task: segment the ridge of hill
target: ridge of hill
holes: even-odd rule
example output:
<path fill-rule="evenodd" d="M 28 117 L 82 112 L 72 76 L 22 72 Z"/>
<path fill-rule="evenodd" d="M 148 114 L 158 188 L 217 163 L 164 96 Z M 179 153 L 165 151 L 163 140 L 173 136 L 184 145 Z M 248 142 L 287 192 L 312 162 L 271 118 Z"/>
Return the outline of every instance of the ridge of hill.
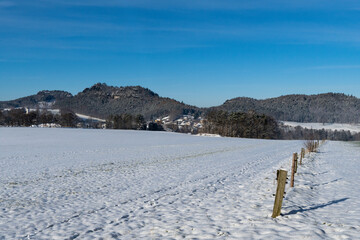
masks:
<path fill-rule="evenodd" d="M 305 95 L 295 94 L 260 100 L 246 97 L 239 97 L 228 100 L 219 106 L 207 108 L 199 108 L 195 106 L 188 105 L 170 98 L 160 96 L 149 89 L 138 86 L 133 86 L 119 87 L 109 86 L 104 83 L 97 83 L 91 87 L 87 88 L 75 95 L 65 91 L 41 91 L 34 95 L 29 96 L 9 101 L 4 101 L 0 102 L 0 109 L 25 107 L 30 108 L 64 109 L 73 111 L 77 113 L 105 119 L 111 115 L 128 114 L 136 115 L 139 114 L 143 115 L 146 119 L 151 120 L 169 115 L 171 119 L 175 119 L 181 115 L 188 114 L 198 115 L 203 114 L 212 110 L 223 110 L 229 112 L 246 112 L 253 111 L 259 114 L 264 114 L 272 117 L 280 121 L 307 122 L 330 123 L 360 123 L 360 99 L 353 96 L 340 93 L 328 93 L 313 95 Z"/>
<path fill-rule="evenodd" d="M 65 99 L 73 97 L 72 96 L 72 94 L 68 92 L 64 91 L 56 90 L 51 91 L 47 90 L 42 90 L 44 91 L 40 91 L 36 94 L 9 101 L 0 101 L 0 109 L 13 108 L 19 108 L 23 107 L 30 108 L 52 108 L 52 107 L 57 101 L 61 101 Z"/>
<path fill-rule="evenodd" d="M 334 123 L 358 123 L 360 120 L 360 99 L 353 96 L 347 95 L 340 93 L 324 93 L 326 94 L 308 95 L 301 95 L 297 94 L 291 95 L 286 95 L 274 98 L 259 100 L 251 98 L 241 97 L 228 100 L 223 104 L 219 106 L 210 109 L 224 110 L 230 112 L 243 112 L 254 111 L 261 114 L 265 114 L 273 117 L 278 120 L 284 121 L 305 122 Z"/>
<path fill-rule="evenodd" d="M 173 117 L 185 114 L 193 114 L 199 111 L 199 108 L 182 103 L 170 98 L 161 97 L 149 89 L 138 86 L 117 87 L 109 86 L 104 83 L 98 83 L 86 89 L 74 96 L 55 103 L 54 107 L 65 109 L 70 109 L 75 112 L 101 118 L 106 118 L 111 115 L 128 113 L 134 115 L 139 114 L 143 115 L 146 119 L 154 119 L 163 116 L 169 115 Z"/>

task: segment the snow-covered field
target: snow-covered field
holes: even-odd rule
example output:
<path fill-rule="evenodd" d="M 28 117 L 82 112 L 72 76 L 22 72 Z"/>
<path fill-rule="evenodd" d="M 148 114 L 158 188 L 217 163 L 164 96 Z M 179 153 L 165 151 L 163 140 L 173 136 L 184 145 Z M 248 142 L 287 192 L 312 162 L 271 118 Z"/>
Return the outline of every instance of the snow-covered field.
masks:
<path fill-rule="evenodd" d="M 160 132 L 66 129 L 18 128 L 0 128 L 0 239 L 110 239 L 305 239 L 359 239 L 360 225 L 360 146 L 353 143 L 328 142 L 321 146 L 319 153 L 308 156 L 298 171 L 293 189 L 287 188 L 282 211 L 283 215 L 275 219 L 271 218 L 274 199 L 276 169 L 281 168 L 290 169 L 291 155 L 302 147 L 302 141 L 280 141 L 206 137 Z"/>
<path fill-rule="evenodd" d="M 311 129 L 320 130 L 322 129 L 335 131 L 335 130 L 339 131 L 343 130 L 345 131 L 349 131 L 353 133 L 359 133 L 360 131 L 360 124 L 355 124 L 335 123 L 304 123 L 296 122 L 282 121 L 282 123 L 286 126 L 294 127 L 299 126 L 303 128 Z"/>

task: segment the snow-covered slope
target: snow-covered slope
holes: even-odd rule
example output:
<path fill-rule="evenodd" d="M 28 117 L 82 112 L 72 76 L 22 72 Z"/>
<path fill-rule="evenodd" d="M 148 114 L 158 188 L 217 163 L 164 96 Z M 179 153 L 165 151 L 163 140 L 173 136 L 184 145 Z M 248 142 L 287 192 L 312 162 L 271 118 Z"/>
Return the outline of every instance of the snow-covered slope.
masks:
<path fill-rule="evenodd" d="M 335 130 L 339 131 L 343 130 L 345 131 L 349 131 L 353 133 L 359 133 L 360 131 L 360 124 L 353 124 L 333 123 L 304 123 L 296 122 L 282 121 L 282 123 L 286 126 L 294 127 L 299 126 L 303 128 L 320 130 L 322 129 L 335 131 Z"/>
<path fill-rule="evenodd" d="M 101 122 L 106 122 L 106 120 L 104 119 L 97 118 L 82 114 L 76 113 L 76 116 L 81 119 L 96 121 Z"/>
<path fill-rule="evenodd" d="M 271 218 L 275 187 L 275 172 L 279 167 L 290 169 L 291 154 L 302 147 L 302 141 L 281 141 L 202 137 L 162 132 L 154 132 L 102 130 L 64 129 L 0 128 L 0 239 L 92 239 L 102 237 L 106 239 L 180 239 L 184 238 L 211 239 L 232 239 L 307 238 L 312 239 L 356 237 L 359 231 L 360 219 L 359 187 L 355 184 L 360 180 L 358 158 L 360 150 L 357 146 L 343 143 L 329 142 L 321 148 L 321 153 L 308 157 L 298 172 L 295 189 L 287 189 L 282 216 L 276 219 Z"/>

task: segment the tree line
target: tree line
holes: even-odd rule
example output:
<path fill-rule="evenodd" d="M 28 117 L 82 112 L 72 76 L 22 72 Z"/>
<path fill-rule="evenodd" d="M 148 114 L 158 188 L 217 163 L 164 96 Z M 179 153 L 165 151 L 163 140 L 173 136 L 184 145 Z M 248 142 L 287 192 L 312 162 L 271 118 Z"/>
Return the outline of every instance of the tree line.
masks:
<path fill-rule="evenodd" d="M 58 124 L 64 127 L 75 127 L 80 121 L 76 115 L 72 112 L 67 110 L 61 110 L 59 114 L 54 114 L 50 112 L 43 110 L 31 111 L 27 113 L 23 107 L 18 109 L 13 109 L 6 111 L 0 111 L 0 125 L 5 126 L 11 126 L 13 127 L 18 126 L 22 126 L 26 127 L 34 125 L 45 124 L 49 124 L 51 123 Z"/>
<path fill-rule="evenodd" d="M 144 116 L 139 114 L 137 115 L 125 114 L 122 114 L 118 115 L 110 115 L 107 119 L 106 124 L 106 128 L 113 129 L 122 129 L 143 130 L 158 131 L 162 131 L 164 130 L 161 124 L 158 124 L 154 122 L 150 122 L 146 123 Z"/>
<path fill-rule="evenodd" d="M 347 141 L 360 141 L 360 133 L 353 133 L 344 130 L 338 131 L 327 130 L 323 129 L 319 130 L 309 129 L 303 128 L 299 126 L 294 128 L 279 125 L 275 119 L 269 116 L 262 114 L 258 114 L 253 111 L 250 111 L 246 113 L 242 112 L 229 112 L 221 110 L 212 110 L 207 113 L 205 122 L 201 132 L 204 133 L 218 134 L 222 136 L 232 137 L 249 138 L 272 139 L 295 140 L 324 140 Z"/>
<path fill-rule="evenodd" d="M 316 129 L 309 129 L 298 126 L 294 128 L 290 127 L 286 127 L 285 126 L 281 127 L 281 139 L 292 140 L 323 140 L 346 141 L 360 141 L 360 133 L 353 133 L 349 131 L 342 130 L 338 131 L 339 130 L 332 131 L 334 130 Z"/>
<path fill-rule="evenodd" d="M 102 123 L 96 121 L 86 120 L 82 120 L 76 116 L 76 114 L 70 110 L 62 109 L 59 114 L 54 114 L 51 112 L 44 110 L 39 110 L 27 112 L 24 108 L 18 108 L 4 111 L 0 111 L 0 126 L 19 127 L 27 127 L 35 125 L 46 124 L 57 124 L 63 127 L 73 127 L 100 128 L 102 127 Z M 141 115 L 122 114 L 120 115 L 112 115 L 107 118 L 106 123 L 106 128 L 113 129 L 127 129 L 140 130 L 163 131 L 162 125 L 154 122 L 146 122 L 144 117 Z"/>
<path fill-rule="evenodd" d="M 271 139 L 300 140 L 328 140 L 351 141 L 360 141 L 360 133 L 352 133 L 349 131 L 341 131 L 306 129 L 299 126 L 294 128 L 281 125 L 272 117 L 262 114 L 258 114 L 253 111 L 246 112 L 229 112 L 221 110 L 212 110 L 207 113 L 202 127 L 197 131 L 200 133 L 206 133 L 217 134 L 228 137 Z M 86 127 L 97 128 L 101 127 L 99 123 L 89 121 L 86 124 L 71 111 L 62 109 L 59 114 L 54 114 L 45 110 L 40 110 L 27 112 L 22 108 L 20 109 L 14 109 L 7 111 L 0 111 L 0 126 L 28 126 L 51 123 L 59 124 L 63 127 Z M 120 114 L 122 115 L 112 115 L 107 118 L 106 123 L 106 128 L 113 129 L 125 129 L 142 130 L 163 131 L 164 129 L 160 123 L 152 122 L 146 122 L 142 115 Z M 194 133 L 190 127 L 182 129 L 182 132 L 189 132 Z M 167 126 L 167 130 L 176 131 L 177 125 L 174 128 Z"/>
<path fill-rule="evenodd" d="M 221 110 L 214 110 L 207 113 L 206 120 L 203 125 L 201 132 L 205 133 L 218 134 L 222 136 L 232 137 L 247 138 L 277 139 L 280 138 L 280 130 L 278 126 L 277 122 L 274 118 L 267 116 L 263 114 L 257 114 L 251 111 L 247 113 L 241 112 L 229 112 Z"/>

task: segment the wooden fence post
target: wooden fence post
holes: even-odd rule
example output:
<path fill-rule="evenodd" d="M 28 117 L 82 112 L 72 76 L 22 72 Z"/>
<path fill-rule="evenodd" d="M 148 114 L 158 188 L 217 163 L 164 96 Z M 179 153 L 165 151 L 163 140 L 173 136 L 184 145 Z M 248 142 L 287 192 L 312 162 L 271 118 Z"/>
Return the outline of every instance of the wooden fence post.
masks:
<path fill-rule="evenodd" d="M 298 155 L 299 154 L 295 153 L 294 152 L 293 157 L 295 160 L 295 173 L 297 173 L 298 163 Z"/>
<path fill-rule="evenodd" d="M 302 159 L 304 158 L 305 150 L 304 148 L 301 148 L 300 160 L 299 164 L 302 165 Z"/>
<path fill-rule="evenodd" d="M 282 203 L 284 195 L 286 182 L 287 176 L 287 171 L 283 170 L 277 170 L 277 188 L 275 198 L 274 206 L 273 211 L 272 218 L 275 218 L 280 215 L 281 211 Z"/>
<path fill-rule="evenodd" d="M 291 175 L 290 186 L 293 187 L 294 187 L 294 182 L 295 168 L 295 153 L 293 154 L 292 165 L 292 170 Z"/>
<path fill-rule="evenodd" d="M 303 158 L 305 158 L 305 154 L 306 152 L 304 148 L 303 149 Z"/>

